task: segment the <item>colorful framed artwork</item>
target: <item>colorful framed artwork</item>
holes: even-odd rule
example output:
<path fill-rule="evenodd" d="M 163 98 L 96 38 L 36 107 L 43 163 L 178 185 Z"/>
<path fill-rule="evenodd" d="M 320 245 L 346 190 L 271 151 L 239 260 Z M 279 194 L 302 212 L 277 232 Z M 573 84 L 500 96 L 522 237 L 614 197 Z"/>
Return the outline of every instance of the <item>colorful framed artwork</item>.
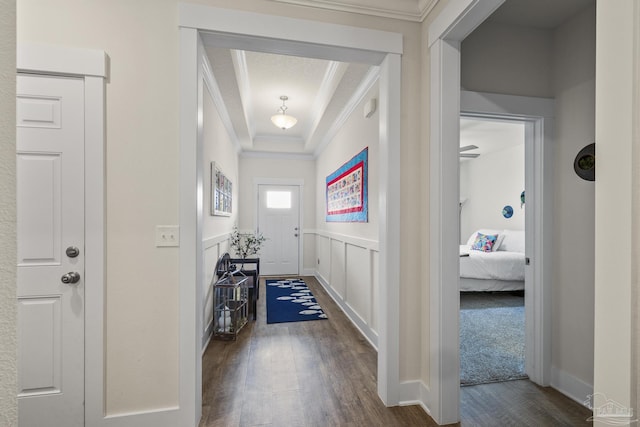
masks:
<path fill-rule="evenodd" d="M 326 178 L 326 222 L 368 222 L 368 148 L 366 148 Z"/>
<path fill-rule="evenodd" d="M 215 162 L 211 162 L 211 206 L 210 215 L 215 216 L 230 216 L 232 212 L 232 183 L 221 171 L 218 167 Z"/>

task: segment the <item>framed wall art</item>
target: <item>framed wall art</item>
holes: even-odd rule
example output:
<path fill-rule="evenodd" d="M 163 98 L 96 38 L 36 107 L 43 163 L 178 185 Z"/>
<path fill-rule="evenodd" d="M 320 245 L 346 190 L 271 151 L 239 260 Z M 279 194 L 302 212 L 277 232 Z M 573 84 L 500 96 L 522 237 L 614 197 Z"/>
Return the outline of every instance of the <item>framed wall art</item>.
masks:
<path fill-rule="evenodd" d="M 232 212 L 232 195 L 233 191 L 232 183 L 221 171 L 215 162 L 211 162 L 211 210 L 209 214 L 217 216 L 230 216 Z"/>
<path fill-rule="evenodd" d="M 366 148 L 351 159 L 326 178 L 326 222 L 368 222 L 368 148 Z"/>

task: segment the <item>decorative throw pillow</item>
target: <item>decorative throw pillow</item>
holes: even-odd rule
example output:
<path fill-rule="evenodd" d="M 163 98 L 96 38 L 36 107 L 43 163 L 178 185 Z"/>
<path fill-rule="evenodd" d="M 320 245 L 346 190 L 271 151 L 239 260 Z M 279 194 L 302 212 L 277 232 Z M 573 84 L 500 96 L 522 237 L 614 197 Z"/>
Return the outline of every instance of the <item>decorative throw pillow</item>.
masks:
<path fill-rule="evenodd" d="M 498 235 L 486 235 L 482 233 L 478 233 L 471 247 L 472 250 L 482 251 L 487 252 L 491 252 L 493 247 L 497 240 Z"/>

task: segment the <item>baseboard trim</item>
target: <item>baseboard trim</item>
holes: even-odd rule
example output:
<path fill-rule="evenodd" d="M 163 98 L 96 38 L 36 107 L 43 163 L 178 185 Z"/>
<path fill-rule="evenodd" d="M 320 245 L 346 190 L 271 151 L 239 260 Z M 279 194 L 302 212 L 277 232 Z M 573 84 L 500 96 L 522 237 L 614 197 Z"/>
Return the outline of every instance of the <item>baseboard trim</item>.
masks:
<path fill-rule="evenodd" d="M 431 417 L 431 412 L 427 404 L 430 393 L 429 388 L 420 380 L 416 380 L 412 381 L 400 382 L 399 393 L 399 406 L 411 406 L 418 405 Z"/>
<path fill-rule="evenodd" d="M 330 285 L 319 273 L 315 272 L 314 276 L 337 305 L 368 342 L 373 346 L 376 351 L 378 351 L 377 341 L 378 339 L 378 335 L 362 321 L 359 315 L 352 310 L 349 306 L 333 289 Z"/>
<path fill-rule="evenodd" d="M 552 365 L 551 370 L 551 386 L 555 389 L 580 404 L 586 407 L 585 402 L 593 393 L 593 385 L 589 384 L 567 372 Z"/>
<path fill-rule="evenodd" d="M 205 328 L 203 337 L 202 338 L 202 347 L 201 351 L 202 355 L 204 354 L 211 339 L 212 335 L 213 324 L 213 320 L 209 322 Z"/>

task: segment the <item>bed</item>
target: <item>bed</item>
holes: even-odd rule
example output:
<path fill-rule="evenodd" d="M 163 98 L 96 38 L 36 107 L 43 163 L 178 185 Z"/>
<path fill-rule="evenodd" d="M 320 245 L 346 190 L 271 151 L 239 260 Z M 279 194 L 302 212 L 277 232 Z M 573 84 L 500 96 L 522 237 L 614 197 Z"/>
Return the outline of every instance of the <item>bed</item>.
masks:
<path fill-rule="evenodd" d="M 467 292 L 510 291 L 524 290 L 525 258 L 524 231 L 481 229 L 473 232 L 465 245 L 460 245 L 460 291 Z"/>

